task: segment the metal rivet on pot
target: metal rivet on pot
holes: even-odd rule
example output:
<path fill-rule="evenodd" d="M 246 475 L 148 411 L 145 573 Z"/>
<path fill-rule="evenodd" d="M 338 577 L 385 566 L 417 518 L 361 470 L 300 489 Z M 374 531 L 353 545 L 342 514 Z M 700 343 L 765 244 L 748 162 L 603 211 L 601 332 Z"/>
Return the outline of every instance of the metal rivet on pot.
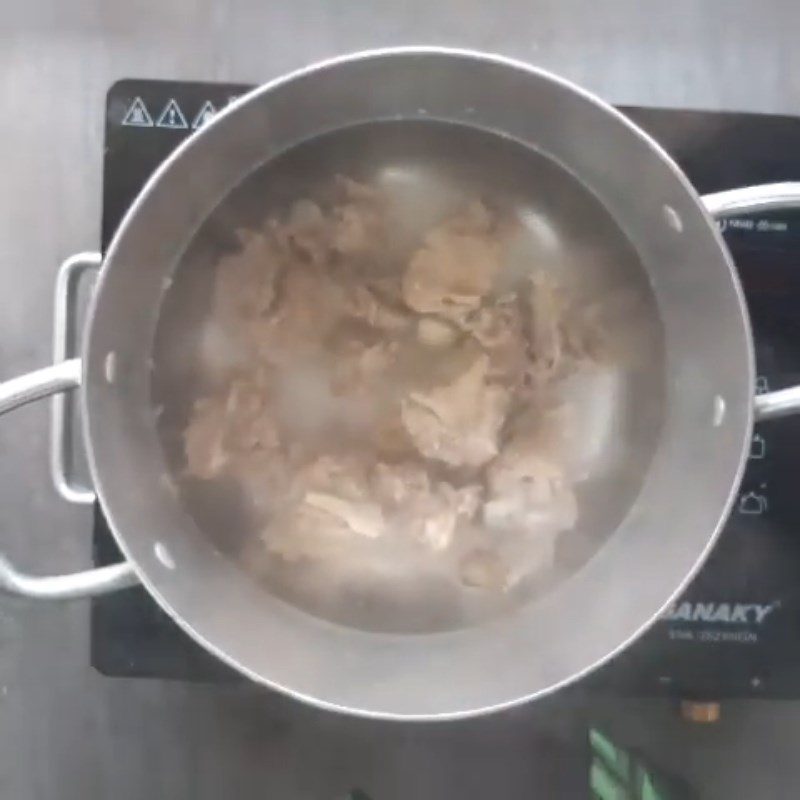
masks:
<path fill-rule="evenodd" d="M 726 404 L 724 399 L 720 395 L 714 396 L 713 405 L 712 422 L 714 427 L 719 427 L 724 420 L 726 412 Z"/>
<path fill-rule="evenodd" d="M 681 218 L 675 209 L 669 205 L 663 205 L 663 214 L 666 221 L 670 228 L 680 234 L 683 230 L 683 223 Z"/>
<path fill-rule="evenodd" d="M 175 563 L 173 558 L 166 546 L 161 542 L 156 542 L 154 546 L 154 553 L 156 557 L 162 565 L 171 570 L 175 570 Z"/>
<path fill-rule="evenodd" d="M 113 384 L 115 382 L 117 369 L 117 356 L 115 352 L 111 351 L 106 356 L 104 360 L 104 375 L 106 380 L 109 384 Z"/>

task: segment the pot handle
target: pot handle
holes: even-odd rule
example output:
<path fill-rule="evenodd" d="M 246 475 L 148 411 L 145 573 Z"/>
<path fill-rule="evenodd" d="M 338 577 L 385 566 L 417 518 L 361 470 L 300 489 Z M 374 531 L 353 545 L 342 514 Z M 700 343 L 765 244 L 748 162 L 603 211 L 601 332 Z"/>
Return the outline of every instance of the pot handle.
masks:
<path fill-rule="evenodd" d="M 800 182 L 779 183 L 745 187 L 704 195 L 701 200 L 709 214 L 716 219 L 757 212 L 766 212 L 784 209 L 800 209 Z M 755 421 L 762 421 L 800 413 L 800 385 L 755 396 Z"/>
<path fill-rule="evenodd" d="M 704 195 L 701 199 L 708 213 L 717 219 L 725 217 L 756 212 L 764 212 L 785 209 L 800 209 L 800 181 L 743 187 Z"/>
<path fill-rule="evenodd" d="M 64 600 L 90 597 L 112 592 L 138 584 L 138 581 L 131 565 L 126 562 L 63 575 L 41 576 L 33 576 L 20 572 L 4 557 L 0 555 L 0 591 L 10 594 L 33 599 L 54 600 Z"/>
<path fill-rule="evenodd" d="M 89 270 L 98 270 L 102 263 L 102 255 L 96 252 L 83 252 L 71 256 L 62 263 L 57 275 L 54 308 L 53 333 L 53 362 L 59 363 L 73 357 L 77 350 L 77 334 L 76 307 L 81 279 Z M 65 393 L 57 393 L 52 396 L 51 408 L 50 471 L 54 486 L 59 495 L 67 501 L 75 504 L 90 505 L 95 502 L 95 494 L 90 488 L 76 484 L 70 473 L 71 455 L 74 439 L 70 400 Z"/>
<path fill-rule="evenodd" d="M 4 556 L 0 555 L 0 591 L 30 598 L 60 600 L 97 595 L 131 586 L 138 582 L 132 566 L 127 562 L 64 575 L 48 576 L 31 576 L 18 571 Z M 82 379 L 82 367 L 80 359 L 70 359 L 7 381 L 0 384 L 0 415 L 39 399 L 80 387 Z"/>

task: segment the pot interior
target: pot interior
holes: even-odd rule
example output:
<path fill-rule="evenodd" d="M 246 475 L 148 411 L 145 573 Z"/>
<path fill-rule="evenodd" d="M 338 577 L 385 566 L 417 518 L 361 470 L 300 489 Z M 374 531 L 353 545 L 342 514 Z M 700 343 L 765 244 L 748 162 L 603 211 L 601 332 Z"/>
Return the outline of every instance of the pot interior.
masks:
<path fill-rule="evenodd" d="M 223 200 L 201 226 L 178 263 L 163 301 L 153 355 L 152 403 L 159 411 L 158 429 L 168 467 L 184 505 L 204 536 L 267 590 L 316 616 L 360 629 L 413 633 L 449 630 L 480 623 L 534 599 L 571 575 L 604 543 L 630 509 L 640 489 L 660 435 L 664 403 L 663 333 L 654 297 L 637 252 L 600 202 L 575 177 L 546 157 L 510 139 L 467 127 L 431 121 L 394 121 L 347 128 L 309 140 L 254 170 Z M 269 555 L 250 504 L 235 481 L 188 478 L 183 437 L 197 399 L 213 395 L 218 372 L 208 360 L 214 281 L 221 258 L 240 249 L 237 231 L 262 229 L 267 217 L 286 218 L 293 203 L 307 199 L 322 203 L 339 175 L 379 189 L 390 204 L 398 233 L 395 269 L 402 271 L 430 228 L 476 197 L 518 221 L 507 258 L 515 272 L 550 274 L 584 303 L 625 298 L 622 308 L 636 319 L 620 320 L 611 315 L 606 324 L 636 345 L 633 355 L 575 376 L 564 390 L 563 401 L 573 427 L 570 457 L 581 462 L 581 479 L 576 482 L 577 524 L 557 539 L 556 562 L 523 579 L 509 591 L 469 591 L 439 575 L 385 570 L 333 577 Z M 228 353 L 233 371 L 241 353 Z"/>

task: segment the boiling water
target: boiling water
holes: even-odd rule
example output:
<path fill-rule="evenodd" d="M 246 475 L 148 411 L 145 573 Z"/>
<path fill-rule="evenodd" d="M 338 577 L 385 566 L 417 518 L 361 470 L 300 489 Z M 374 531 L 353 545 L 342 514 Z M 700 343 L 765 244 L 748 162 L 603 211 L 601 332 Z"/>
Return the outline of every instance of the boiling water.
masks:
<path fill-rule="evenodd" d="M 316 615 L 340 623 L 373 630 L 417 632 L 458 628 L 485 620 L 529 599 L 578 569 L 613 532 L 636 497 L 657 439 L 661 420 L 663 347 L 655 304 L 634 249 L 595 197 L 566 171 L 541 154 L 490 133 L 442 123 L 381 122 L 340 131 L 301 144 L 252 173 L 215 209 L 187 248 L 166 291 L 156 341 L 152 392 L 164 451 L 184 503 L 203 534 L 271 591 Z M 323 196 L 337 173 L 377 186 L 390 198 L 397 222 L 393 240 L 399 254 L 413 247 L 430 227 L 467 200 L 480 197 L 518 219 L 504 274 L 512 279 L 531 270 L 549 271 L 586 299 L 606 295 L 620 288 L 635 296 L 638 309 L 634 339 L 644 352 L 616 367 L 576 376 L 564 385 L 565 401 L 572 405 L 575 451 L 564 455 L 579 464 L 584 479 L 577 487 L 579 520 L 574 530 L 561 534 L 554 568 L 507 593 L 466 591 L 421 565 L 417 570 L 395 553 L 367 581 L 345 571 L 333 576 L 308 565 L 289 566 L 266 556 L 251 514 L 236 485 L 186 480 L 182 437 L 194 400 L 207 394 L 214 379 L 209 354 L 222 366 L 241 357 L 208 320 L 215 268 L 221 256 L 238 249 L 237 228 L 258 228 L 269 215 L 282 218 L 295 200 Z M 299 426 L 330 409 L 313 373 L 288 373 L 285 390 Z"/>

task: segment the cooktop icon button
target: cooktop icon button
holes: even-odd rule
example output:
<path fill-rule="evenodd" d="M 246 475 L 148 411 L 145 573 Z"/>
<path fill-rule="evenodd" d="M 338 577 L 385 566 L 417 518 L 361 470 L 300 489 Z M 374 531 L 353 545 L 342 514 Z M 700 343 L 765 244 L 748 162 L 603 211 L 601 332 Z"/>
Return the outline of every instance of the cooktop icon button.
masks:
<path fill-rule="evenodd" d="M 766 442 L 763 436 L 759 433 L 755 433 L 752 438 L 750 447 L 749 458 L 753 460 L 763 460 L 766 456 Z"/>
<path fill-rule="evenodd" d="M 766 513 L 768 509 L 768 498 L 762 493 L 763 487 L 760 491 L 750 491 L 740 496 L 738 504 L 739 513 L 745 515 L 762 515 Z"/>

